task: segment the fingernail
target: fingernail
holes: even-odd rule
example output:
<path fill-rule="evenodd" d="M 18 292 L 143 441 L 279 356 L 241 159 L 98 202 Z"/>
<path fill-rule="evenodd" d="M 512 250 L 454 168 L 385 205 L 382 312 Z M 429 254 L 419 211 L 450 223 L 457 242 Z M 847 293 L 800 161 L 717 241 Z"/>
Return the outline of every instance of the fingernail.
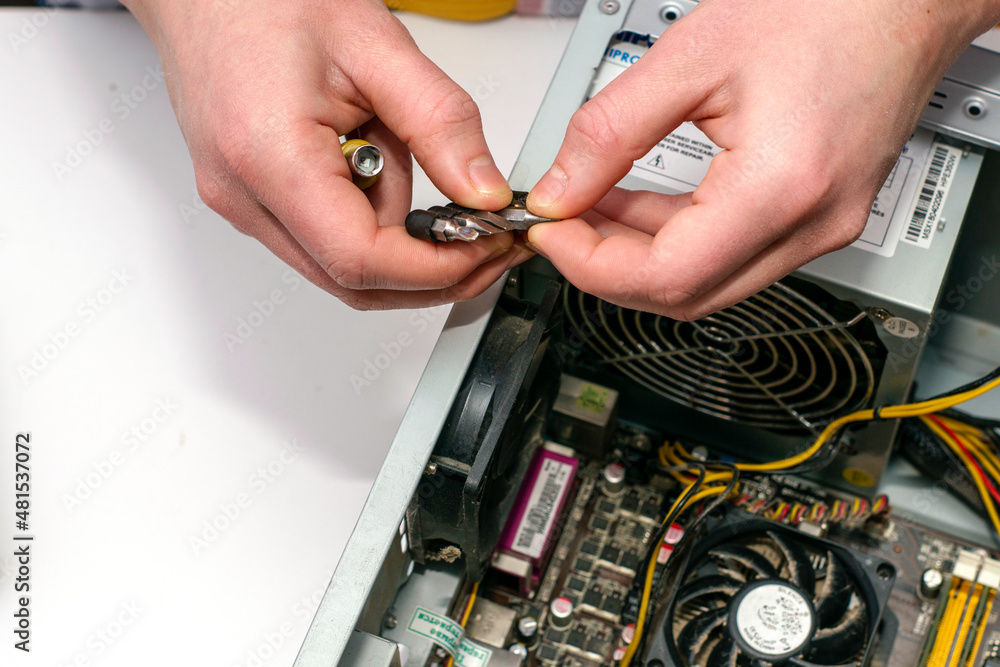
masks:
<path fill-rule="evenodd" d="M 540 225 L 536 225 L 530 228 L 524 238 L 523 243 L 525 246 L 533 252 L 547 258 L 544 252 L 540 248 L 538 244 L 539 236 L 544 234 L 540 227 L 548 226 L 549 223 Z"/>
<path fill-rule="evenodd" d="M 519 244 L 524 250 L 533 254 L 541 254 L 540 250 L 534 245 L 525 237 Z"/>
<path fill-rule="evenodd" d="M 527 261 L 537 254 L 522 244 L 516 244 L 510 253 L 506 268 L 509 269 L 526 261 Z"/>
<path fill-rule="evenodd" d="M 492 159 L 488 156 L 482 156 L 472 160 L 468 166 L 470 180 L 476 189 L 487 194 L 493 194 L 509 190 L 509 186 Z"/>
<path fill-rule="evenodd" d="M 522 239 L 515 242 L 515 248 L 520 252 L 530 257 L 539 254 L 536 248 L 529 243 L 526 239 Z"/>
<path fill-rule="evenodd" d="M 549 206 L 553 204 L 563 195 L 566 190 L 568 181 L 566 174 L 559 166 L 553 165 L 531 191 L 532 198 L 534 203 L 539 206 Z"/>
<path fill-rule="evenodd" d="M 484 261 L 488 261 L 505 254 L 510 251 L 514 244 L 509 234 L 504 234 L 496 237 L 488 237 L 489 241 L 495 243 L 495 247 L 490 252 L 490 253 Z"/>

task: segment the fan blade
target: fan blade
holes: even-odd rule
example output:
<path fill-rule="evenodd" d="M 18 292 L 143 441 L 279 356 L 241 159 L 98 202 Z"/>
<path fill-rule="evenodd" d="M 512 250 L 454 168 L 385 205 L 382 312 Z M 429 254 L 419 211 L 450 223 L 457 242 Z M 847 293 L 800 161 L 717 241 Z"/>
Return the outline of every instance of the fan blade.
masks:
<path fill-rule="evenodd" d="M 810 597 L 814 595 L 815 575 L 812 564 L 807 554 L 798 542 L 779 533 L 769 531 L 768 535 L 778 546 L 785 558 L 791 581 Z"/>
<path fill-rule="evenodd" d="M 822 665 L 797 657 L 792 656 L 783 664 L 793 667 L 857 667 L 857 664 L 848 663 L 841 665 L 828 665 L 824 664 Z"/>
<path fill-rule="evenodd" d="M 684 585 L 678 593 L 675 605 L 679 606 L 706 595 L 722 594 L 732 598 L 743 584 L 735 579 L 721 575 L 709 575 L 692 580 Z"/>
<path fill-rule="evenodd" d="M 814 635 L 807 656 L 809 660 L 825 665 L 837 665 L 843 663 L 861 651 L 866 644 L 867 639 L 866 635 L 868 627 L 867 614 L 863 605 L 857 605 L 847 611 L 839 623 L 832 627 L 819 629 Z"/>
<path fill-rule="evenodd" d="M 724 625 L 729 611 L 727 607 L 721 607 L 712 609 L 697 616 L 684 626 L 677 639 L 677 649 L 687 660 L 689 664 L 694 663 L 698 654 L 708 640 L 713 631 Z"/>
<path fill-rule="evenodd" d="M 705 667 L 736 667 L 739 654 L 739 650 L 736 646 L 734 640 L 730 637 L 728 633 L 724 633 L 710 653 L 707 659 Z"/>
<path fill-rule="evenodd" d="M 833 553 L 827 551 L 827 565 L 824 578 L 816 594 L 815 604 L 818 620 L 818 627 L 822 629 L 838 623 L 847 611 L 852 593 L 852 585 L 851 578 L 845 567 Z"/>
<path fill-rule="evenodd" d="M 757 578 L 777 578 L 778 574 L 773 565 L 762 555 L 758 552 L 746 547 L 737 545 L 722 545 L 709 551 L 708 556 L 717 558 L 721 560 L 731 560 L 754 573 Z"/>

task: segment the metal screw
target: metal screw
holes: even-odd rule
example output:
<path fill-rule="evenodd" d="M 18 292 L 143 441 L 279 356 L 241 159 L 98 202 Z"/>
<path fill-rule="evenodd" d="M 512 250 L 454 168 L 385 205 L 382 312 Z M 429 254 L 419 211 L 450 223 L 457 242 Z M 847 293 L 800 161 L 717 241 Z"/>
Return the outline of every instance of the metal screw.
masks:
<path fill-rule="evenodd" d="M 620 8 L 620 3 L 616 0 L 605 0 L 600 3 L 600 9 L 603 13 L 608 14 L 615 14 Z"/>
<path fill-rule="evenodd" d="M 428 462 L 425 468 L 425 474 L 432 476 L 436 474 L 437 466 L 436 462 Z"/>
<path fill-rule="evenodd" d="M 392 629 L 396 627 L 399 621 L 391 610 L 386 613 L 384 620 L 384 626 L 388 629 Z"/>
<path fill-rule="evenodd" d="M 879 308 L 873 308 L 868 311 L 868 315 L 878 320 L 882 320 L 883 321 L 892 317 L 891 313 L 885 309 Z"/>

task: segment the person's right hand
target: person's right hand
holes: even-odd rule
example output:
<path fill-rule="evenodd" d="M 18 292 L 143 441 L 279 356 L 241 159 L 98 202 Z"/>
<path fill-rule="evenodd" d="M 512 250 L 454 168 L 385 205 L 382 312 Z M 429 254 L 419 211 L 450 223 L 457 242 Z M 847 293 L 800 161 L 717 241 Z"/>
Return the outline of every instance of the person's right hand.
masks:
<path fill-rule="evenodd" d="M 401 23 L 378 0 L 311 0 L 224 2 L 193 0 L 125 0 L 159 49 L 171 100 L 194 162 L 198 191 L 204 201 L 241 231 L 252 236 L 311 281 L 358 309 L 416 307 L 471 298 L 486 289 L 509 267 L 531 255 L 505 234 L 475 243 L 433 244 L 409 237 L 402 225 L 410 206 L 412 178 L 410 151 L 443 194 L 461 205 L 479 209 L 498 209 L 510 202 L 511 190 L 495 165 L 484 138 L 478 109 L 473 99 L 420 52 Z M 355 130 L 384 151 L 387 163 L 378 183 L 364 192 L 354 186 L 338 138 Z"/>

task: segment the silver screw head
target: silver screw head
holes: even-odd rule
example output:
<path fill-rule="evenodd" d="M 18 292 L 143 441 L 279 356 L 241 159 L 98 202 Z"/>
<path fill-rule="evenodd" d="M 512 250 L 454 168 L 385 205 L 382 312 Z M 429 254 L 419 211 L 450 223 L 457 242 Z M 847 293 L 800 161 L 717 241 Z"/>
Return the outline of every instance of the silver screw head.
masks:
<path fill-rule="evenodd" d="M 616 0 L 605 0 L 600 3 L 600 9 L 603 13 L 608 14 L 615 14 L 620 8 L 620 3 Z"/>

